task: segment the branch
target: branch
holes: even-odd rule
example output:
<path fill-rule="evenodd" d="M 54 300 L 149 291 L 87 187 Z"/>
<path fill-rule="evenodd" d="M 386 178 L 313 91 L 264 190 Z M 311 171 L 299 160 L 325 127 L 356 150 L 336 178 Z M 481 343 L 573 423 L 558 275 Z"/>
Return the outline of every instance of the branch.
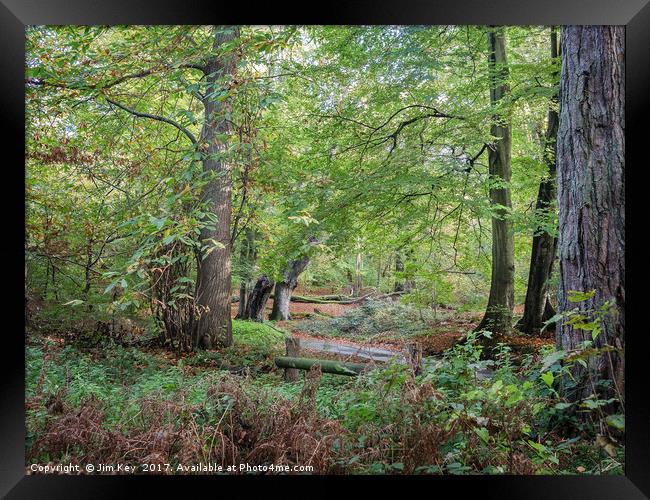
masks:
<path fill-rule="evenodd" d="M 440 112 L 437 108 L 425 105 L 414 104 L 402 108 L 393 113 L 384 123 L 375 128 L 375 131 L 379 130 L 387 125 L 396 116 L 403 111 L 412 108 L 420 108 L 432 110 L 433 114 L 430 116 L 449 118 L 456 118 L 464 121 L 464 117 L 456 116 Z"/>
<path fill-rule="evenodd" d="M 468 159 L 469 167 L 465 170 L 468 172 L 470 171 L 476 161 L 483 153 L 489 146 L 487 143 L 484 143 L 482 147 L 476 155 Z"/>
<path fill-rule="evenodd" d="M 103 85 L 99 83 L 94 84 L 72 85 L 65 83 L 52 82 L 31 77 L 25 78 L 25 83 L 39 86 L 78 90 L 97 90 L 110 88 L 131 79 L 142 78 L 163 70 L 170 70 L 179 68 L 196 69 L 205 73 L 206 69 L 203 65 L 196 63 L 184 63 L 177 66 L 166 66 L 155 68 L 146 69 L 136 73 L 124 75 Z"/>
<path fill-rule="evenodd" d="M 166 123 L 171 125 L 175 127 L 187 136 L 192 143 L 196 145 L 198 141 L 191 131 L 190 131 L 177 122 L 167 117 L 140 112 L 119 103 L 105 96 L 106 100 L 110 103 L 123 110 L 137 117 L 143 118 L 147 118 Z"/>

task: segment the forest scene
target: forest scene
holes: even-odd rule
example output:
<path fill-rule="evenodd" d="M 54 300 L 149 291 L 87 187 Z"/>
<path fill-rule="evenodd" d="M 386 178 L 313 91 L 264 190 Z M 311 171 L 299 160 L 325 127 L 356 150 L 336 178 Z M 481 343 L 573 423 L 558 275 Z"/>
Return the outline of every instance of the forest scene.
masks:
<path fill-rule="evenodd" d="M 25 277 L 26 474 L 558 474 L 623 475 L 625 464 L 625 339 L 624 26 L 146 26 L 30 26 L 26 28 Z"/>

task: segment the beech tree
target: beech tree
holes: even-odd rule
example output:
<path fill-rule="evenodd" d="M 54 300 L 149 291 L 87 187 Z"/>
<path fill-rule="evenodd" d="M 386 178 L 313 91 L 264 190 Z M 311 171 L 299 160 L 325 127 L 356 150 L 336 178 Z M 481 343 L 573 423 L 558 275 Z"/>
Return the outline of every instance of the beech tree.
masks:
<path fill-rule="evenodd" d="M 215 228 L 207 227 L 203 229 L 200 236 L 202 241 L 217 246 L 200 261 L 198 274 L 196 298 L 200 315 L 196 335 L 197 343 L 206 348 L 220 344 L 226 346 L 232 345 L 232 327 L 230 314 L 232 183 L 230 164 L 225 156 L 228 144 L 226 140 L 229 130 L 229 113 L 232 109 L 229 98 L 224 99 L 222 95 L 235 86 L 234 77 L 238 57 L 235 49 L 224 50 L 224 46 L 239 38 L 239 27 L 232 26 L 216 29 L 213 48 L 215 55 L 209 58 L 205 66 L 206 79 L 208 83 L 207 93 L 203 100 L 205 115 L 200 141 L 200 149 L 204 157 L 203 162 L 205 172 L 213 177 L 204 188 L 203 197 L 210 213 L 217 217 Z"/>
<path fill-rule="evenodd" d="M 476 330 L 487 330 L 498 333 L 506 332 L 511 328 L 512 312 L 514 305 L 514 236 L 509 212 L 512 206 L 509 183 L 511 178 L 511 124 L 506 112 L 497 108 L 509 93 L 505 30 L 501 28 L 490 28 L 488 32 L 490 76 L 491 80 L 490 95 L 491 104 L 495 107 L 491 128 L 491 134 L 495 139 L 488 149 L 490 178 L 492 183 L 490 187 L 490 199 L 494 213 L 492 217 L 492 269 L 490 291 L 486 312 Z"/>
<path fill-rule="evenodd" d="M 556 313 L 550 301 L 549 284 L 556 255 L 557 239 L 553 231 L 548 229 L 546 224 L 539 224 L 535 229 L 535 233 L 533 237 L 528 280 L 524 308 L 524 314 L 515 327 L 527 334 L 539 334 L 545 322 L 552 318 Z M 542 219 L 548 219 L 555 211 L 556 188 L 555 190 L 557 136 L 559 117 L 557 108 L 557 93 L 554 93 L 549 107 L 545 133 L 542 139 L 543 145 L 543 158 L 548 168 L 548 174 L 540 181 L 535 210 Z M 556 28 L 552 27 L 550 35 L 550 56 L 554 62 L 558 57 L 558 41 Z"/>

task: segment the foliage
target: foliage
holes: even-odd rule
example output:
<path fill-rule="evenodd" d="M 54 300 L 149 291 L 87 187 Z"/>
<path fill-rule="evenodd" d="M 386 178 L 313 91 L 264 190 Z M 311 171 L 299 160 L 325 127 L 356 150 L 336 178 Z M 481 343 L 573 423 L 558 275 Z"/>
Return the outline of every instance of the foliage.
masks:
<path fill-rule="evenodd" d="M 212 49 L 213 28 L 197 26 L 29 27 L 27 39 L 27 228 L 28 295 L 50 308 L 73 303 L 76 314 L 153 313 L 158 319 L 156 330 L 172 344 L 188 348 L 187 336 L 200 312 L 193 303 L 197 264 L 215 242 L 199 241 L 200 230 L 213 222 L 201 207 L 201 190 L 210 179 L 200 173 L 205 154 L 188 137 L 199 137 L 204 116 L 201 95 L 232 99 L 232 128 L 224 158 L 232 165 L 233 197 L 234 280 L 253 280 L 261 272 L 278 279 L 289 260 L 308 252 L 313 257 L 305 279 L 315 284 L 349 285 L 356 252 L 362 253 L 362 282 L 389 292 L 401 276 L 394 263 L 394 252 L 409 250 L 404 269 L 416 285 L 411 301 L 425 307 L 436 302 L 480 309 L 484 304 L 490 277 L 488 177 L 483 145 L 490 140 L 487 122 L 494 111 L 489 104 L 484 27 L 242 27 L 240 39 L 222 49 L 240 53 L 236 85 L 211 89 L 196 67 Z M 512 99 L 504 103 L 513 120 L 513 219 L 516 231 L 517 295 L 523 297 L 532 230 L 539 227 L 554 231 L 554 212 L 541 214 L 529 209 L 545 171 L 539 134 L 557 77 L 557 61 L 548 59 L 546 27 L 514 27 L 508 29 Z M 255 234 L 255 261 L 240 258 L 241 235 L 249 229 Z M 311 247 L 306 240 L 316 233 L 323 242 Z M 143 114 L 164 117 L 168 122 L 145 118 Z M 110 101 L 141 114 L 135 116 Z"/>
<path fill-rule="evenodd" d="M 597 430 L 575 417 L 547 379 L 549 359 L 529 357 L 522 370 L 516 369 L 505 346 L 494 362 L 481 361 L 480 346 L 473 336 L 415 378 L 403 365 L 393 364 L 352 380 L 309 372 L 302 383 L 284 384 L 274 372 L 255 378 L 233 376 L 219 371 L 196 369 L 181 360 L 173 364 L 155 354 L 116 347 L 97 360 L 70 347 L 34 346 L 27 350 L 28 454 L 34 459 L 78 462 L 110 459 L 136 464 L 142 461 L 177 464 L 192 460 L 222 463 L 247 461 L 258 464 L 313 464 L 316 472 L 448 474 L 499 473 L 535 474 L 622 473 L 623 446 L 610 441 L 609 452 L 594 443 Z M 576 438 L 562 438 L 560 426 L 582 425 Z M 490 368 L 491 378 L 478 380 L 475 372 Z M 596 407 L 583 410 L 597 413 Z M 616 424 L 618 416 L 608 420 Z"/>
<path fill-rule="evenodd" d="M 574 292 L 577 308 L 551 319 L 568 323 L 585 341 L 571 352 L 549 350 L 516 358 L 505 344 L 493 347 L 494 360 L 485 360 L 476 334 L 426 365 L 418 376 L 396 362 L 349 380 L 311 370 L 299 383 L 285 384 L 272 359 L 283 351 L 285 332 L 270 324 L 233 320 L 233 346 L 197 352 L 198 276 L 204 257 L 218 249 L 233 260 L 231 289 L 248 289 L 261 273 L 278 281 L 291 259 L 311 258 L 300 283 L 346 293 L 354 282 L 385 294 L 403 288 L 407 292 L 397 301 L 368 301 L 337 318 L 305 320 L 296 326 L 307 332 L 359 340 L 409 340 L 430 335 L 447 314 L 440 306 L 456 306 L 456 312 L 485 307 L 491 274 L 491 218 L 509 217 L 515 233 L 515 299 L 524 299 L 533 232 L 556 233 L 556 208 L 534 209 L 539 183 L 548 175 L 542 130 L 558 84 L 559 62 L 548 55 L 548 27 L 507 27 L 509 95 L 492 105 L 485 26 L 241 26 L 239 37 L 219 46 L 214 40 L 233 28 L 221 26 L 29 26 L 26 35 L 26 306 L 29 344 L 26 350 L 27 456 L 34 461 L 177 464 L 193 462 L 313 465 L 316 473 L 517 474 L 622 473 L 625 419 L 622 396 L 608 381 L 591 379 L 593 394 L 575 401 L 563 398 L 564 391 L 582 383 L 571 378 L 575 366 L 589 367 L 604 351 L 597 344 L 608 305 L 590 310 L 592 292 Z M 490 177 L 486 152 L 494 140 L 489 125 L 496 114 L 512 121 L 512 180 L 507 187 Z M 201 236 L 220 223 L 205 204 L 212 185 L 226 187 L 232 203 L 229 237 L 220 242 Z M 239 63 L 231 74 L 206 74 L 206 60 L 235 56 Z M 227 120 L 229 131 L 215 137 L 220 152 L 208 155 L 204 133 L 219 119 Z M 490 205 L 489 190 L 510 187 L 512 209 Z M 227 165 L 223 178 L 203 168 L 209 159 Z M 205 103 L 227 103 L 219 117 L 206 116 Z"/>

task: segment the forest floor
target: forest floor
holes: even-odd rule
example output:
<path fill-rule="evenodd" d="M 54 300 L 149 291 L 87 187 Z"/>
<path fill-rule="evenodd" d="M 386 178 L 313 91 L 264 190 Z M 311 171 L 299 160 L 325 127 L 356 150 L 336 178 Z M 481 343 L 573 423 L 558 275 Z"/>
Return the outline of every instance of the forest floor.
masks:
<path fill-rule="evenodd" d="M 389 300 L 348 304 L 317 304 L 291 303 L 292 321 L 258 323 L 233 320 L 233 347 L 184 354 L 137 339 L 113 339 L 67 330 L 30 329 L 26 341 L 26 373 L 27 457 L 33 462 L 167 464 L 194 462 L 313 465 L 315 473 L 451 474 L 474 473 L 621 473 L 624 449 L 617 446 L 614 458 L 605 457 L 594 444 L 592 431 L 582 431 L 579 439 L 568 440 L 548 426 L 549 418 L 560 419 L 567 406 L 540 380 L 540 367 L 520 367 L 506 359 L 480 361 L 474 346 L 456 344 L 478 322 L 480 314 L 450 310 L 424 311 Z M 299 382 L 287 383 L 273 361 L 284 353 L 286 335 L 297 335 L 305 344 L 301 356 L 370 363 L 376 368 L 360 377 L 346 377 L 313 371 L 301 372 Z M 402 355 L 405 345 L 414 342 L 422 344 L 424 355 L 436 359 L 433 365 L 423 363 L 423 374 L 415 378 L 405 370 L 406 364 L 390 362 Z M 324 344 L 348 347 L 339 353 L 322 349 Z M 553 343 L 550 338 L 526 340 L 532 345 Z M 523 336 L 515 335 L 507 340 L 514 346 Z M 535 352 L 536 363 L 543 363 L 542 354 Z M 477 376 L 486 370 L 490 377 Z M 379 356 L 370 361 L 367 354 Z"/>
<path fill-rule="evenodd" d="M 361 349 L 370 346 L 402 353 L 408 344 L 416 343 L 421 346 L 424 355 L 438 355 L 457 344 L 466 334 L 477 326 L 481 318 L 481 312 L 460 312 L 450 308 L 442 308 L 434 315 L 428 309 L 424 314 L 420 311 L 405 318 L 399 306 L 394 307 L 394 317 L 382 317 L 384 312 L 380 304 L 377 311 L 373 311 L 373 307 L 367 307 L 365 313 L 359 311 L 364 309 L 364 303 L 346 304 L 326 304 L 290 302 L 291 320 L 276 322 L 277 326 L 290 332 L 296 337 L 309 340 L 333 341 Z M 516 351 L 530 352 L 546 345 L 554 345 L 554 335 L 551 330 L 545 331 L 541 336 L 531 337 L 515 330 L 506 336 L 499 336 L 498 340 L 509 346 Z M 300 290 L 301 294 L 312 296 L 341 292 L 334 289 L 319 289 L 315 290 Z M 422 326 L 404 334 L 404 329 L 409 330 L 410 324 L 419 322 Z M 517 305 L 514 311 L 515 315 L 522 315 L 524 305 Z M 389 306 L 397 303 L 393 301 L 384 301 Z"/>

